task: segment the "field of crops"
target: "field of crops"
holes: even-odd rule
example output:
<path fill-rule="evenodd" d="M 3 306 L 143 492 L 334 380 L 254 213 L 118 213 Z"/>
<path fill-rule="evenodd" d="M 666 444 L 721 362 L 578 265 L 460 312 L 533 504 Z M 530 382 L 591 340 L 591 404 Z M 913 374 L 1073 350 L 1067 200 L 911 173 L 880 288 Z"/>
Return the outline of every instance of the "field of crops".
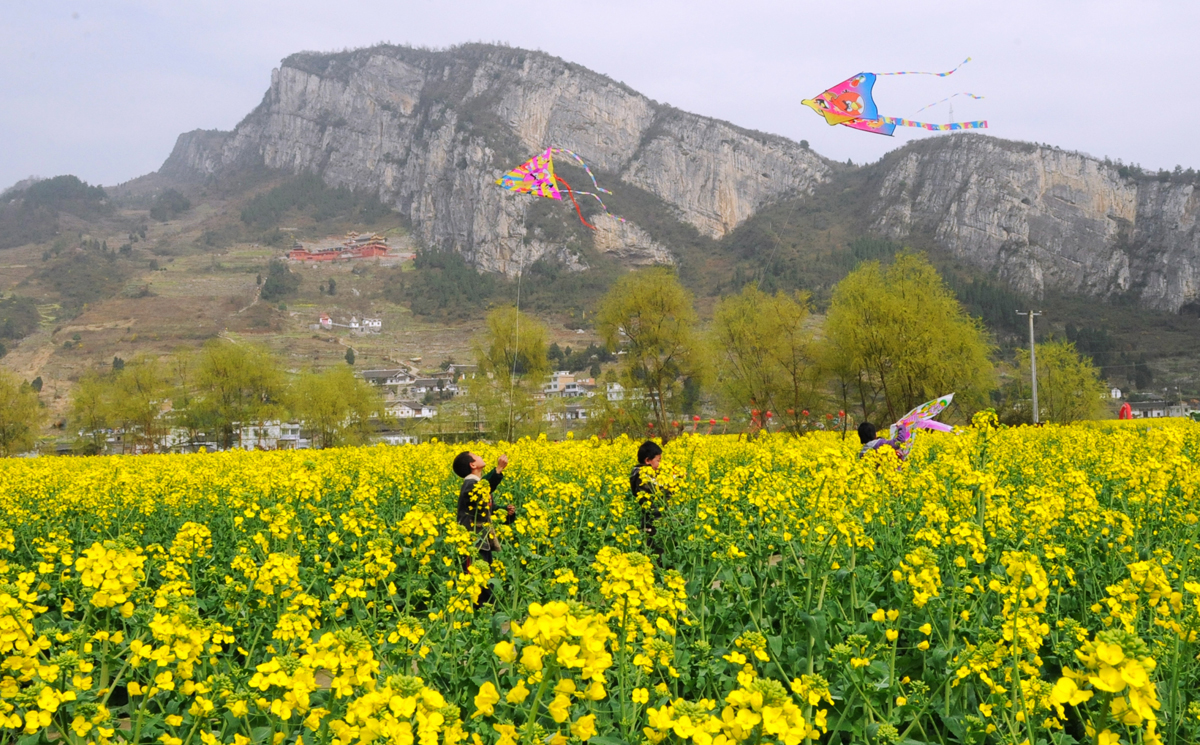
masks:
<path fill-rule="evenodd" d="M 489 463 L 505 451 L 512 460 L 496 502 L 516 504 L 519 517 L 499 530 L 503 548 L 495 564 L 460 568 L 472 540 L 453 518 L 458 486 L 449 465 L 459 447 L 441 444 L 302 452 L 15 460 L 0 463 L 0 742 L 251 743 L 597 743 L 900 743 L 1192 743 L 1200 741 L 1200 556 L 1200 425 L 1180 421 L 995 430 L 982 420 L 957 436 L 922 433 L 903 465 L 889 450 L 857 460 L 857 445 L 832 433 L 758 438 L 686 436 L 668 445 L 660 482 L 672 490 L 661 526 L 662 558 L 647 551 L 627 484 L 636 441 L 523 441 L 503 447 L 476 446 Z M 476 609 L 473 601 L 491 581 L 496 603 Z"/>

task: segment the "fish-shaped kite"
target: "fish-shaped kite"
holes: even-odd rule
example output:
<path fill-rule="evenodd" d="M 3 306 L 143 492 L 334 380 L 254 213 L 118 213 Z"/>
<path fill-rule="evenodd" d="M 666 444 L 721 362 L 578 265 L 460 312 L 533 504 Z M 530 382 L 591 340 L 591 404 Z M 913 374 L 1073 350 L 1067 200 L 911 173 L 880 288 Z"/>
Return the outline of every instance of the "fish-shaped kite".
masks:
<path fill-rule="evenodd" d="M 561 201 L 564 190 L 572 202 L 583 225 L 595 230 L 595 226 L 587 222 L 575 198 L 575 194 L 591 196 L 598 201 L 605 212 L 621 222 L 625 220 L 610 213 L 598 193 L 574 190 L 554 169 L 554 155 L 565 155 L 578 163 L 591 180 L 596 191 L 611 195 L 611 192 L 599 186 L 590 168 L 585 161 L 572 151 L 562 148 L 551 147 L 504 174 L 495 183 L 508 190 L 520 193 L 526 193 Z"/>
<path fill-rule="evenodd" d="M 878 76 L 889 75 L 925 74 L 946 77 L 971 60 L 969 56 L 964 62 L 954 69 L 944 73 L 912 72 L 876 73 L 862 72 L 828 89 L 812 99 L 806 99 L 801 102 L 824 117 L 829 125 L 841 125 L 860 130 L 891 136 L 897 126 L 920 128 L 935 131 L 951 131 L 987 128 L 987 120 L 934 124 L 880 115 L 873 99 L 873 87 Z M 920 110 L 948 101 L 956 96 L 963 95 L 976 99 L 983 98 L 970 93 L 959 93 L 925 107 Z"/>
<path fill-rule="evenodd" d="M 890 428 L 890 433 L 893 438 L 901 427 L 907 427 L 911 429 L 927 429 L 945 432 L 954 431 L 951 426 L 938 422 L 933 419 L 952 403 L 954 393 L 950 393 L 916 407 L 905 415 Z"/>

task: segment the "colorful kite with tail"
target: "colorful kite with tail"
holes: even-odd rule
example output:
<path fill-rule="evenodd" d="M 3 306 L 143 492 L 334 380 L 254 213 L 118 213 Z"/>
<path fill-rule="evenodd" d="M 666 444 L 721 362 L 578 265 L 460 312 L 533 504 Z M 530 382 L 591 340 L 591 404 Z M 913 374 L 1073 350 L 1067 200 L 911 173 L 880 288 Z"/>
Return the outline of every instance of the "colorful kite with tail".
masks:
<path fill-rule="evenodd" d="M 598 193 L 574 190 L 554 169 L 554 155 L 565 155 L 577 162 L 591 180 L 596 192 L 612 195 L 611 192 L 599 186 L 590 168 L 584 160 L 572 151 L 562 148 L 549 147 L 543 152 L 504 174 L 495 183 L 508 190 L 519 193 L 525 193 L 561 201 L 564 190 L 575 207 L 580 220 L 586 226 L 594 230 L 595 226 L 589 223 L 584 217 L 574 195 L 594 196 L 606 213 L 623 223 L 624 219 L 611 214 Z"/>
<path fill-rule="evenodd" d="M 806 99 L 801 102 L 824 117 L 830 126 L 840 125 L 863 131 L 892 136 L 897 126 L 919 128 L 935 131 L 951 131 L 987 128 L 987 120 L 956 122 L 945 124 L 935 124 L 888 116 L 881 116 L 873 99 L 873 87 L 877 77 L 889 75 L 914 75 L 919 74 L 943 77 L 949 76 L 970 61 L 969 57 L 953 70 L 943 73 L 921 72 L 905 72 L 883 73 L 862 72 L 828 89 L 812 99 Z M 979 100 L 983 97 L 968 93 L 957 93 L 949 97 L 924 107 L 920 111 L 948 101 L 960 95 Z"/>

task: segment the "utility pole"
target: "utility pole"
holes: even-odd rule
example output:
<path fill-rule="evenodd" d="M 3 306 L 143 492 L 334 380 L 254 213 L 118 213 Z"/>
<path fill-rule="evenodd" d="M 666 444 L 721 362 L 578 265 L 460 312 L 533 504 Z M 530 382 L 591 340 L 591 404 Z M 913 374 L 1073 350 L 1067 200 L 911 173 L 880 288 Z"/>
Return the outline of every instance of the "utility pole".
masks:
<path fill-rule="evenodd" d="M 1039 413 L 1037 387 L 1036 360 L 1034 328 L 1034 317 L 1042 315 L 1042 313 L 1031 310 L 1027 312 L 1017 311 L 1018 315 L 1023 315 L 1028 316 L 1029 320 L 1030 349 L 1031 367 L 1032 393 L 1032 417 L 1034 425 L 1039 423 Z"/>

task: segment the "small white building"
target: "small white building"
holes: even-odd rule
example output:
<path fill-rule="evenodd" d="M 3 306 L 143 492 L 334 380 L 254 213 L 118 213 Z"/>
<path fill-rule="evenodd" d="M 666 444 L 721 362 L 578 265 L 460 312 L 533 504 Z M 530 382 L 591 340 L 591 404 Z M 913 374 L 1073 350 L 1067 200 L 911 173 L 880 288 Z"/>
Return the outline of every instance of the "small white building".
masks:
<path fill-rule="evenodd" d="M 367 332 L 374 333 L 379 333 L 382 328 L 382 319 L 378 318 L 364 318 L 362 321 L 362 329 Z"/>
<path fill-rule="evenodd" d="M 581 404 L 568 404 L 563 415 L 566 421 L 586 421 L 588 418 L 588 410 L 586 406 Z"/>
<path fill-rule="evenodd" d="M 390 368 L 388 369 L 379 369 L 365 370 L 361 374 L 365 381 L 381 388 L 392 394 L 399 394 L 399 389 L 412 383 L 413 379 L 406 368 Z"/>
<path fill-rule="evenodd" d="M 430 419 L 437 415 L 437 411 L 435 407 L 413 401 L 399 401 L 387 405 L 386 409 L 390 415 L 399 419 Z"/>
<path fill-rule="evenodd" d="M 1137 419 L 1144 418 L 1160 418 L 1168 416 L 1168 404 L 1164 401 L 1148 401 L 1144 402 L 1130 402 L 1130 405 L 1133 418 Z"/>
<path fill-rule="evenodd" d="M 303 449 L 310 447 L 310 441 L 301 438 L 301 425 L 296 422 L 283 422 L 274 420 L 251 425 L 244 425 L 238 429 L 238 448 L 248 450 L 272 450 Z"/>
<path fill-rule="evenodd" d="M 319 318 L 319 325 L 321 329 L 328 330 L 332 330 L 333 324 L 331 317 L 326 313 L 322 313 Z"/>
<path fill-rule="evenodd" d="M 415 445 L 419 443 L 419 438 L 413 435 L 395 434 L 387 434 L 380 437 L 376 442 L 389 445 Z"/>
<path fill-rule="evenodd" d="M 1117 400 L 1122 398 L 1122 392 L 1119 388 L 1113 387 L 1110 391 L 1110 398 Z"/>
<path fill-rule="evenodd" d="M 606 398 L 610 401 L 622 401 L 625 397 L 625 389 L 620 383 L 611 382 L 606 384 Z"/>

